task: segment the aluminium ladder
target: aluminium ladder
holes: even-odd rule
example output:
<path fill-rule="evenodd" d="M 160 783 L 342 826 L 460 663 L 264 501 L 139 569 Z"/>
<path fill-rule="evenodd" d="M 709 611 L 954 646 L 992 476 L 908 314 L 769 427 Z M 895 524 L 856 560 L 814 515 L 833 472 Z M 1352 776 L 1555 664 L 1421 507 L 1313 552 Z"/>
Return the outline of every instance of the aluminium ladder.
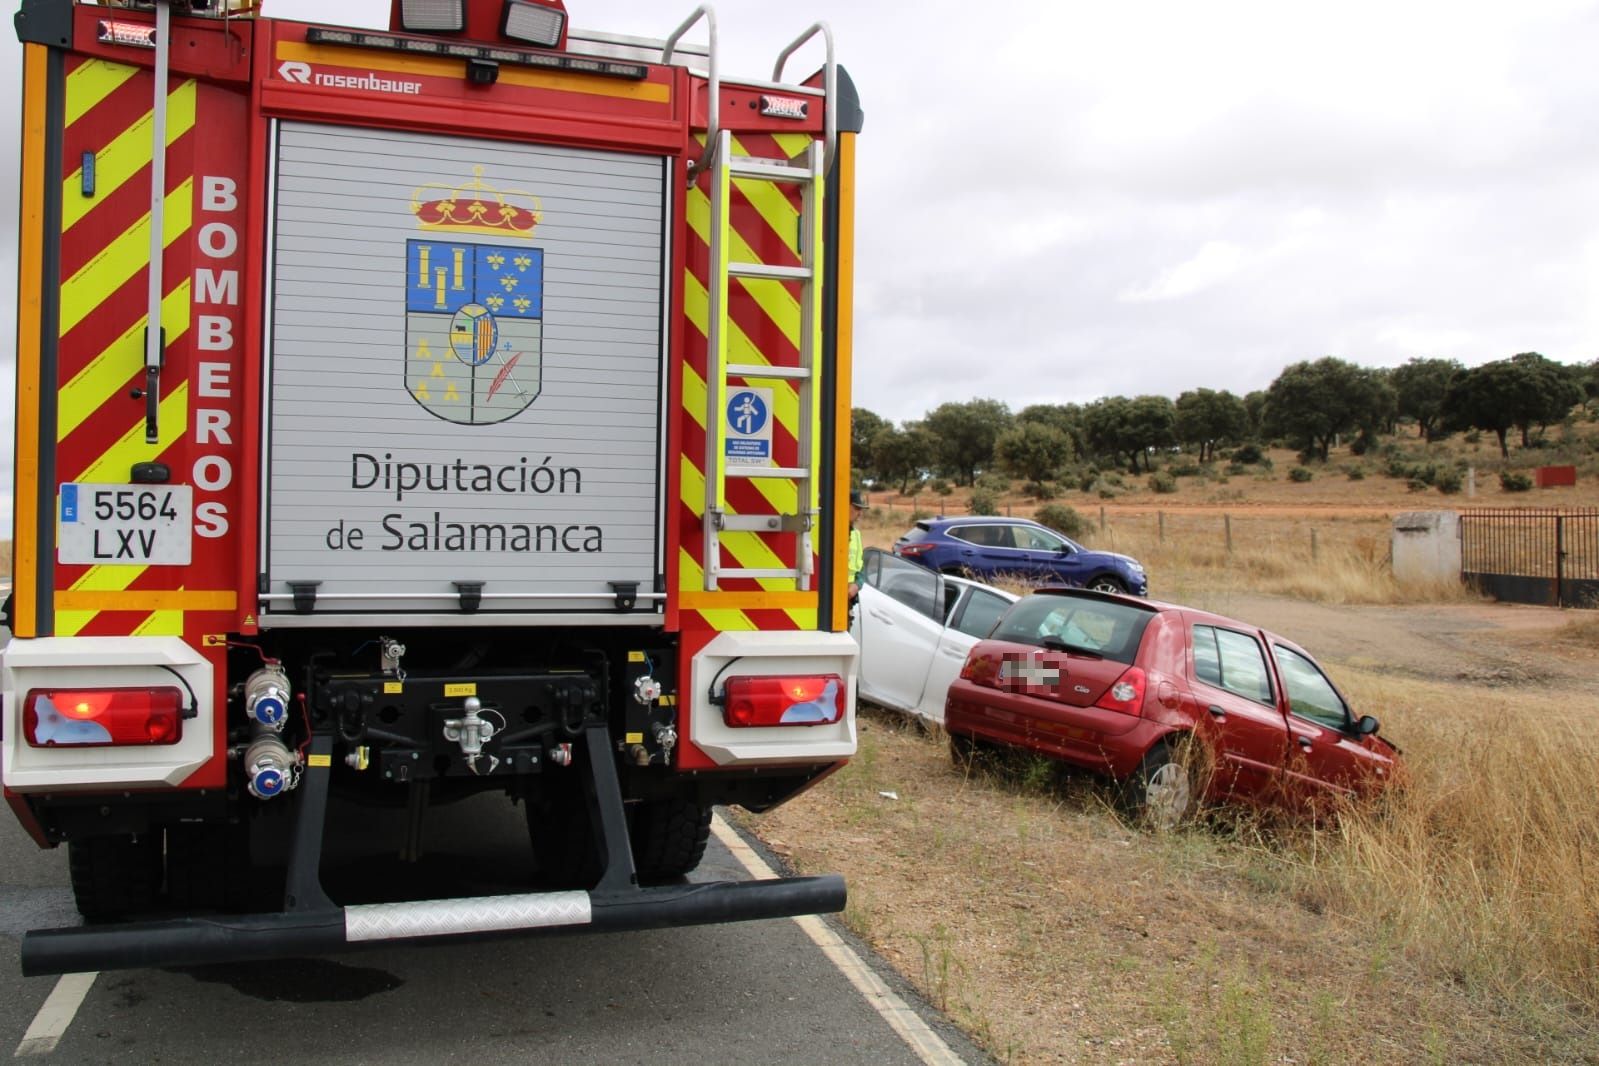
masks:
<path fill-rule="evenodd" d="M 793 579 L 800 590 L 809 590 L 813 568 L 812 531 L 818 511 L 818 456 L 819 410 L 817 393 L 822 358 L 820 281 L 825 154 L 823 143 L 815 140 L 793 160 L 732 155 L 730 131 L 722 129 L 710 149 L 710 252 L 706 386 L 706 443 L 704 588 L 716 591 L 720 578 Z M 732 381 L 785 380 L 792 382 L 798 397 L 797 465 L 790 467 L 728 464 L 725 453 L 725 408 Z M 800 313 L 799 364 L 792 367 L 728 362 L 729 288 L 732 279 L 798 282 Z M 801 186 L 799 267 L 730 261 L 730 196 L 733 177 Z M 724 567 L 721 562 L 721 534 L 731 531 L 794 533 L 796 556 L 793 568 Z M 795 511 L 787 514 L 733 514 L 726 503 L 727 479 L 792 480 L 795 490 Z"/>

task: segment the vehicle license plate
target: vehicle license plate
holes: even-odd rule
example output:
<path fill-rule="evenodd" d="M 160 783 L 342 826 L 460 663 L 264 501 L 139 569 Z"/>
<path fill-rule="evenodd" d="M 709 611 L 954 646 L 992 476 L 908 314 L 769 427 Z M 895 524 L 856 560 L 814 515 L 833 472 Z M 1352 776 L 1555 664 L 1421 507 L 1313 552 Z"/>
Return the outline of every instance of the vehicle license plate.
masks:
<path fill-rule="evenodd" d="M 61 487 L 58 532 L 58 558 L 61 563 L 112 565 L 188 565 L 192 557 L 192 486 L 64 483 Z"/>

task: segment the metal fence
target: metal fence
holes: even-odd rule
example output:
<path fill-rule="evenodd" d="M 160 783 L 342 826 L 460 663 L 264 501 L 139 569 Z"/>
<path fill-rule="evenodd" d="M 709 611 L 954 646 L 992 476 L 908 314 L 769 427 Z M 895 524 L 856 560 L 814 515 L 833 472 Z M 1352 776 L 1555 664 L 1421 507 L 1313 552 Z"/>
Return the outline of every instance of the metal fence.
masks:
<path fill-rule="evenodd" d="M 1555 606 L 1599 608 L 1599 509 L 1467 509 L 1460 514 L 1463 579 L 1501 600 Z"/>

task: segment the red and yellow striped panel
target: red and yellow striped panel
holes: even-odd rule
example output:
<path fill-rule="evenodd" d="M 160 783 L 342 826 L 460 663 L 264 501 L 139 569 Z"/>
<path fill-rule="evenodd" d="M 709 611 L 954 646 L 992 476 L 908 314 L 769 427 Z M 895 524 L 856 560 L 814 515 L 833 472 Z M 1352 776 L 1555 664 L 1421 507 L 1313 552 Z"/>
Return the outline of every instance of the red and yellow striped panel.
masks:
<path fill-rule="evenodd" d="M 817 628 L 817 590 L 799 591 L 794 579 L 722 579 L 717 592 L 704 591 L 705 436 L 706 432 L 710 254 L 710 175 L 688 191 L 686 207 L 687 237 L 684 279 L 684 313 L 688 323 L 681 379 L 678 603 L 687 628 L 706 627 L 714 631 Z M 727 306 L 729 363 L 799 366 L 801 335 L 800 285 L 796 282 L 731 278 Z M 729 199 L 729 260 L 785 266 L 800 266 L 801 192 L 798 187 L 735 177 Z M 723 566 L 745 568 L 795 567 L 796 538 L 792 535 L 726 531 L 720 535 Z M 727 509 L 734 514 L 781 514 L 808 511 L 811 501 L 799 501 L 793 480 L 726 479 Z M 798 465 L 800 402 L 795 384 L 780 378 L 750 381 L 773 390 L 774 458 L 779 466 Z M 807 134 L 733 136 L 733 154 L 787 159 L 803 152 L 813 139 Z"/>
<path fill-rule="evenodd" d="M 235 202 L 245 186 L 235 175 L 244 157 L 245 97 L 183 77 L 171 79 L 167 93 L 161 321 L 167 352 L 161 376 L 158 443 L 145 441 L 145 401 L 134 394 L 143 384 L 151 224 L 151 181 L 154 82 L 150 71 L 103 60 L 72 57 L 66 65 L 60 236 L 60 302 L 55 457 L 58 482 L 128 483 L 135 463 L 158 461 L 170 466 L 175 484 L 192 483 L 201 444 L 227 464 L 237 494 L 240 421 L 236 399 L 222 395 L 213 377 L 201 402 L 192 393 L 200 360 L 242 359 L 241 352 L 201 353 L 194 337 L 197 213 L 206 205 L 200 185 L 229 153 L 240 161 L 227 163 Z M 202 621 L 195 613 L 212 613 L 206 628 L 232 628 L 214 614 L 232 615 L 237 605 L 233 536 L 210 539 L 196 535 L 190 566 L 57 565 L 55 569 L 55 635 L 183 635 Z M 211 431 L 196 435 L 197 406 L 207 407 Z M 243 241 L 242 209 L 230 223 Z M 93 166 L 93 182 L 84 181 L 84 165 Z M 207 479 L 219 480 L 219 466 L 208 469 Z M 212 234 L 213 248 L 228 238 Z M 236 327 L 229 340 L 243 344 Z"/>

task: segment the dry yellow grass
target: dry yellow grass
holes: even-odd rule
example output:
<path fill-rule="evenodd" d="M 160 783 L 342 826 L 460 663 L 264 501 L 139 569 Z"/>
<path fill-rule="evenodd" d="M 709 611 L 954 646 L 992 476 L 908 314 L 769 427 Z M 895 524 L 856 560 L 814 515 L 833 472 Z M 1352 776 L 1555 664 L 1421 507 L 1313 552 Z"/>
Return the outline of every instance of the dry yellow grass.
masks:
<path fill-rule="evenodd" d="M 864 716 L 861 754 L 824 787 L 754 821 L 758 832 L 798 870 L 843 872 L 852 891 L 846 921 L 959 1025 L 1004 1062 L 1350 1063 L 1591 1061 L 1599 1042 L 1599 1009 L 1582 991 L 1594 948 L 1576 920 L 1574 892 L 1528 899 L 1532 864 L 1553 859 L 1569 874 L 1571 852 L 1549 853 L 1522 836 L 1521 866 L 1508 863 L 1518 836 L 1466 829 L 1481 791 L 1441 790 L 1423 831 L 1404 835 L 1387 822 L 1347 823 L 1347 829 L 1283 830 L 1239 818 L 1159 836 L 1130 829 L 1117 817 L 1105 790 L 1080 778 L 1061 779 L 1043 760 L 1017 759 L 1000 770 L 962 774 L 951 766 L 941 738 L 871 712 Z M 1468 758 L 1456 740 L 1419 735 L 1407 748 L 1422 780 L 1450 777 Z M 1445 687 L 1411 695 L 1410 713 L 1392 716 L 1403 729 L 1461 695 Z M 1503 824 L 1503 808 L 1479 813 L 1489 825 Z"/>
<path fill-rule="evenodd" d="M 1345 671 L 1345 682 L 1356 702 L 1387 707 L 1384 730 L 1403 738 L 1412 778 L 1410 785 L 1377 809 L 1349 812 L 1309 860 L 1340 894 L 1346 909 L 1387 930 L 1428 969 L 1511 1002 L 1567 1001 L 1592 1018 L 1599 1014 L 1599 703 L 1562 698 L 1559 693 L 1488 691 L 1408 681 L 1370 672 Z"/>
<path fill-rule="evenodd" d="M 1160 837 L 1128 831 L 1097 788 L 1059 784 L 1049 764 L 1023 758 L 1000 777 L 960 777 L 949 767 L 939 739 L 868 717 L 862 757 L 820 790 L 760 820 L 760 831 L 805 869 L 841 869 L 851 881 L 851 924 L 987 1048 L 1005 1061 L 1353 1062 L 1599 1062 L 1599 701 L 1592 686 L 1554 688 L 1542 671 L 1586 666 L 1599 644 L 1599 614 L 1579 613 L 1561 625 L 1500 637 L 1518 666 L 1482 685 L 1454 681 L 1457 665 L 1399 662 L 1332 667 L 1354 705 L 1377 714 L 1406 755 L 1411 783 L 1375 809 L 1350 811 L 1324 826 L 1261 826 L 1246 818 Z M 1226 601 L 1231 593 L 1266 592 L 1329 604 L 1409 604 L 1472 600 L 1456 582 L 1425 590 L 1398 587 L 1388 570 L 1387 518 L 1257 514 L 1234 518 L 1230 553 L 1220 515 L 1166 513 L 1164 539 L 1153 512 L 1110 514 L 1083 539 L 1140 557 L 1151 573 L 1152 595 L 1178 602 Z M 908 523 L 903 513 L 867 524 L 867 542 L 888 546 Z"/>
<path fill-rule="evenodd" d="M 1428 585 L 1399 584 L 1390 567 L 1390 522 L 1380 515 L 1357 517 L 1243 514 L 1231 519 L 1221 513 L 1153 512 L 1107 515 L 1102 526 L 1096 514 L 1084 514 L 1091 528 L 1079 538 L 1090 547 L 1132 555 L 1143 563 L 1149 575 L 1151 597 L 1186 603 L 1201 592 L 1249 591 L 1271 593 L 1329 604 L 1384 604 L 1462 602 L 1477 597 L 1455 580 Z M 911 524 L 905 511 L 878 510 L 861 523 L 864 543 L 887 549 Z"/>

